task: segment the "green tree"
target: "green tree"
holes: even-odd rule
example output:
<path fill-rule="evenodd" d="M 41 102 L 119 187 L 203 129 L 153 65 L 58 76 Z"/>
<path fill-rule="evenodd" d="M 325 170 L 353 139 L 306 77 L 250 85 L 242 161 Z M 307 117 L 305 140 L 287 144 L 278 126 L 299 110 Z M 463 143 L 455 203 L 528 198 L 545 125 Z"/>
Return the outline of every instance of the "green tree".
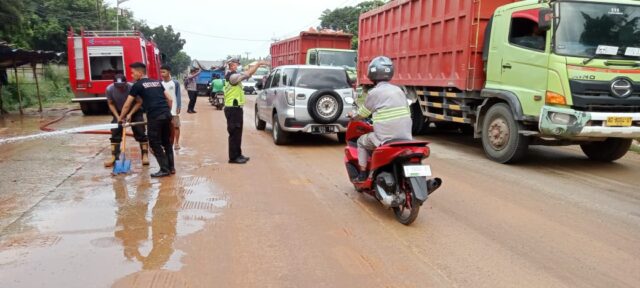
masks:
<path fill-rule="evenodd" d="M 24 19 L 23 8 L 24 10 L 24 4 L 22 0 L 5 0 L 0 3 L 0 23 L 3 23 L 0 26 L 0 38 L 23 46 L 27 44 L 24 37 L 20 37 L 20 29 L 23 23 Z"/>
<path fill-rule="evenodd" d="M 323 28 L 327 28 L 344 31 L 354 35 L 352 42 L 353 49 L 357 49 L 358 43 L 358 25 L 359 17 L 361 14 L 383 5 L 387 2 L 386 1 L 380 0 L 374 0 L 372 1 L 366 1 L 354 6 L 348 6 L 331 10 L 328 9 L 324 11 L 320 17 L 321 22 L 320 26 Z"/>
<path fill-rule="evenodd" d="M 143 22 L 139 22 L 137 25 L 137 29 L 141 31 L 146 37 L 150 37 L 158 46 L 158 48 L 165 57 L 165 63 L 172 67 L 172 70 L 181 72 L 186 70 L 191 61 L 190 57 L 185 53 L 181 51 L 187 41 L 181 38 L 181 33 L 175 32 L 171 25 L 166 27 L 162 26 L 151 28 Z M 184 65 L 185 61 L 187 65 Z"/>
<path fill-rule="evenodd" d="M 169 59 L 165 59 L 172 64 L 169 64 L 172 68 L 174 74 L 178 74 L 182 73 L 187 70 L 190 65 L 192 60 L 190 56 L 188 56 L 184 51 L 180 51 L 176 53 L 176 54 L 173 58 Z"/>

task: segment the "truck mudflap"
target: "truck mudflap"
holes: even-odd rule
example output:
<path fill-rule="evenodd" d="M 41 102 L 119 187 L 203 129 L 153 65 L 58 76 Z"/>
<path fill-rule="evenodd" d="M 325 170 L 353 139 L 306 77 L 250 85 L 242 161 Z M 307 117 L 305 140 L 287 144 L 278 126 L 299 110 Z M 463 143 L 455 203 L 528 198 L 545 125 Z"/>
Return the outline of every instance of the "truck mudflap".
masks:
<path fill-rule="evenodd" d="M 543 135 L 563 138 L 640 138 L 640 113 L 599 112 L 589 112 L 579 111 L 567 108 L 544 106 L 541 112 L 539 124 L 539 129 Z"/>

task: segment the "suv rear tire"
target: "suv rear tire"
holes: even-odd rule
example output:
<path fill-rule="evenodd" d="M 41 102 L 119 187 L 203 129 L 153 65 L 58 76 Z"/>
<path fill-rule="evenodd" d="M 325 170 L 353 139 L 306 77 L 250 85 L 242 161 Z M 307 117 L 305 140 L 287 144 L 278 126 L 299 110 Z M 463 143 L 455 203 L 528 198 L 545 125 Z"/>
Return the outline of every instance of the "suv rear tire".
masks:
<path fill-rule="evenodd" d="M 343 109 L 343 103 L 342 99 L 338 94 L 331 90 L 321 90 L 312 94 L 309 99 L 307 107 L 309 113 L 316 122 L 320 124 L 329 124 L 335 122 L 342 115 Z"/>
<path fill-rule="evenodd" d="M 273 114 L 272 130 L 272 134 L 273 140 L 276 145 L 285 145 L 285 144 L 289 143 L 289 138 L 290 134 L 282 129 L 279 123 L 277 113 Z"/>

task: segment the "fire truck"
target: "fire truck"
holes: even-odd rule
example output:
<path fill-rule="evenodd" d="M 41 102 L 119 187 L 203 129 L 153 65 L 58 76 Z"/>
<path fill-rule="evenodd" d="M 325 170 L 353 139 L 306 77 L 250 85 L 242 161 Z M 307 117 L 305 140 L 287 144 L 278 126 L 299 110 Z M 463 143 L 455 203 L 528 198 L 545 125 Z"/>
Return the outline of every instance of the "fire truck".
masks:
<path fill-rule="evenodd" d="M 74 33 L 73 29 L 70 29 L 68 35 L 68 58 L 70 86 L 75 96 L 72 101 L 80 104 L 81 110 L 85 115 L 102 114 L 108 111 L 105 92 L 108 85 L 112 84 L 115 74 L 124 74 L 130 80 L 131 70 L 128 66 L 135 62 L 141 62 L 147 64 L 147 76 L 152 79 L 160 79 L 161 54 L 155 43 L 138 31 L 90 31 L 80 30 L 79 34 Z"/>

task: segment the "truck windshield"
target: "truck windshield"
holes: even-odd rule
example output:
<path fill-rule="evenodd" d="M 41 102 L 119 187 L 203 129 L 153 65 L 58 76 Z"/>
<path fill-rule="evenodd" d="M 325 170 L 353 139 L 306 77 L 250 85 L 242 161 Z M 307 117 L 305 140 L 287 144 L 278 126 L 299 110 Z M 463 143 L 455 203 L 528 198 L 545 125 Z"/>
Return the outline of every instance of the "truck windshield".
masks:
<path fill-rule="evenodd" d="M 626 5 L 606 3 L 568 2 L 559 3 L 559 22 L 556 33 L 555 42 L 555 53 L 562 55 L 584 57 L 594 57 L 602 55 L 609 58 L 631 58 L 636 59 L 640 56 L 639 49 L 633 48 L 640 48 L 640 5 Z"/>
<path fill-rule="evenodd" d="M 357 55 L 355 51 L 319 51 L 319 64 L 325 66 L 330 66 L 343 67 L 353 69 L 355 69 L 356 65 L 356 57 Z"/>

